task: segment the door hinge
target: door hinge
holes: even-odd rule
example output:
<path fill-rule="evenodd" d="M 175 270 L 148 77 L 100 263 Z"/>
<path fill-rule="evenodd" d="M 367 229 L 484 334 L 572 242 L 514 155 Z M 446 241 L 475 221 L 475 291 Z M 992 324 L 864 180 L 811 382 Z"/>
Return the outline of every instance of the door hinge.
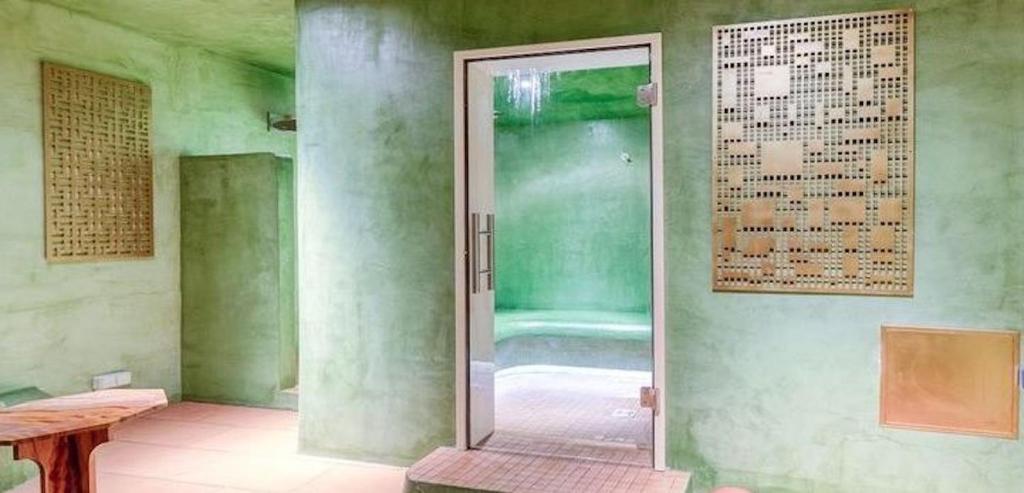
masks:
<path fill-rule="evenodd" d="M 658 84 L 654 82 L 642 85 L 636 87 L 636 102 L 638 106 L 646 108 L 654 106 L 658 104 L 659 96 L 659 91 Z"/>
<path fill-rule="evenodd" d="M 658 388 L 644 386 L 646 387 L 641 387 L 640 404 L 642 408 L 651 408 L 654 416 L 659 415 L 660 407 L 660 393 Z"/>

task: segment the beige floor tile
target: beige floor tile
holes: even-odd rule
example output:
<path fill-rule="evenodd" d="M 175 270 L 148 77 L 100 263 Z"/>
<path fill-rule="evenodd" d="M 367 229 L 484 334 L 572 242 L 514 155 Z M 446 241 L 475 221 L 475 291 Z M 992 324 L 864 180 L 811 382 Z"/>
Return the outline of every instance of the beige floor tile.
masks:
<path fill-rule="evenodd" d="M 248 456 L 242 457 L 232 454 L 229 459 L 220 464 L 223 469 L 214 474 L 206 472 L 201 475 L 190 475 L 189 480 L 206 482 L 212 478 L 216 484 L 258 492 L 290 492 L 310 482 L 328 470 L 330 466 L 324 462 L 302 457 L 264 457 Z"/>
<path fill-rule="evenodd" d="M 537 365 L 517 367 L 499 371 L 495 377 L 495 431 L 484 445 L 485 449 L 566 457 L 575 457 L 648 466 L 652 464 L 653 420 L 651 411 L 640 407 L 640 387 L 651 384 L 651 372 Z"/>
<path fill-rule="evenodd" d="M 405 468 L 378 467 L 358 465 L 335 465 L 309 483 L 296 489 L 291 493 L 402 493 L 404 489 L 405 477 Z"/>
<path fill-rule="evenodd" d="M 247 490 L 242 490 L 199 484 L 192 484 L 159 479 L 137 477 L 107 473 L 99 473 L 97 480 L 98 493 L 247 493 Z M 8 493 L 40 493 L 40 487 L 37 477 L 9 491 Z"/>
<path fill-rule="evenodd" d="M 340 462 L 297 454 L 297 413 L 292 412 L 195 403 L 183 403 L 115 428 L 112 442 L 101 446 L 95 453 L 100 493 L 256 493 L 401 493 L 404 489 L 406 469 L 368 464 Z M 487 453 L 466 454 L 452 450 L 440 450 L 433 455 L 434 466 L 420 467 L 425 476 L 434 478 L 451 477 L 463 484 L 485 484 L 517 491 L 584 491 L 575 488 L 586 487 L 593 491 L 617 491 L 621 479 L 630 469 L 618 465 L 614 473 L 599 469 L 607 466 L 522 456 Z M 612 436 L 593 436 L 593 430 L 567 427 L 551 417 L 549 395 L 534 395 L 538 408 L 522 422 L 510 422 L 511 427 L 522 426 L 521 431 L 552 431 L 563 440 L 568 437 L 606 440 Z M 547 443 L 530 438 L 525 444 L 511 443 L 517 447 L 538 446 L 559 453 L 580 454 L 579 444 Z M 622 426 L 608 428 L 624 437 L 632 437 L 638 424 L 626 418 L 604 416 Z M 654 492 L 667 478 L 651 476 L 638 483 Z M 14 489 L 12 493 L 39 493 L 38 481 L 34 481 Z M 612 460 L 630 440 L 616 440 L 618 447 L 602 447 Z M 636 405 L 631 401 L 622 401 L 602 412 L 607 412 Z M 633 381 L 616 391 L 624 397 L 632 395 Z M 608 380 L 600 385 L 608 390 Z"/>
<path fill-rule="evenodd" d="M 227 406 L 221 406 L 216 411 L 201 419 L 202 423 L 257 429 L 298 430 L 298 416 L 296 412 L 290 411 Z"/>
<path fill-rule="evenodd" d="M 96 469 L 102 473 L 111 473 L 174 480 L 178 480 L 197 469 L 216 468 L 216 461 L 224 454 L 211 452 L 197 451 L 176 447 L 119 441 L 114 441 L 98 448 L 94 453 Z"/>
<path fill-rule="evenodd" d="M 245 491 L 198 484 L 193 484 L 157 479 L 111 474 L 100 474 L 97 483 L 99 493 L 223 493 L 232 493 Z"/>
<path fill-rule="evenodd" d="M 209 440 L 234 430 L 230 427 L 191 421 L 178 421 L 146 418 L 142 418 L 121 424 L 112 428 L 112 439 L 122 441 L 139 442 L 160 445 L 189 447 L 200 441 Z"/>
<path fill-rule="evenodd" d="M 298 454 L 298 439 L 295 430 L 290 431 L 273 429 L 255 431 L 245 428 L 228 428 L 221 432 L 202 437 L 185 446 L 191 448 L 229 452 L 246 455 L 281 456 L 293 456 Z"/>
<path fill-rule="evenodd" d="M 97 469 L 101 472 L 258 491 L 280 492 L 289 491 L 310 481 L 328 469 L 329 465 L 319 460 L 297 456 L 263 456 L 125 442 L 114 442 L 97 450 L 96 461 Z"/>
<path fill-rule="evenodd" d="M 545 456 L 526 456 L 521 453 L 500 452 L 487 450 L 458 451 L 451 448 L 439 448 L 410 468 L 407 476 L 417 483 L 493 491 L 528 493 L 624 492 L 633 493 L 684 493 L 690 476 L 682 471 L 655 472 L 647 466 Z M 464 467 L 471 462 L 472 467 Z"/>
<path fill-rule="evenodd" d="M 146 418 L 155 419 L 183 421 L 193 421 L 197 422 L 209 417 L 226 406 L 212 404 L 192 402 L 182 402 L 170 406 L 160 411 L 150 415 Z"/>
<path fill-rule="evenodd" d="M 98 477 L 99 493 L 154 493 L 305 492 L 402 493 L 404 486 L 404 469 L 368 464 L 341 462 L 297 454 L 297 413 L 293 412 L 186 402 L 173 405 L 162 411 L 115 427 L 112 434 L 113 441 L 98 448 L 94 455 Z M 39 493 L 39 482 L 35 479 L 14 489 L 9 493 Z"/>

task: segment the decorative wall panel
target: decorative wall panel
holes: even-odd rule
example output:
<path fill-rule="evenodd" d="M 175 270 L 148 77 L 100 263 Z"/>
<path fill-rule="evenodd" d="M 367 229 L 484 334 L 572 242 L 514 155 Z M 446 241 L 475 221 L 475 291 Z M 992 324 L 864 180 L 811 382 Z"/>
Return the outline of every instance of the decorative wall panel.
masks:
<path fill-rule="evenodd" d="M 154 253 L 152 153 L 150 131 L 151 97 L 149 88 L 144 84 L 45 62 L 42 65 L 46 259 L 58 262 L 147 257 Z"/>
<path fill-rule="evenodd" d="M 1013 438 L 1017 438 L 1019 391 L 1017 377 L 1020 337 L 1019 332 L 939 329 L 904 327 L 882 327 L 880 423 L 887 426 L 925 430 Z"/>
<path fill-rule="evenodd" d="M 713 180 L 713 280 L 714 290 L 835 293 L 910 296 L 913 290 L 914 149 L 913 110 L 914 47 L 912 10 L 900 10 L 714 27 Z"/>

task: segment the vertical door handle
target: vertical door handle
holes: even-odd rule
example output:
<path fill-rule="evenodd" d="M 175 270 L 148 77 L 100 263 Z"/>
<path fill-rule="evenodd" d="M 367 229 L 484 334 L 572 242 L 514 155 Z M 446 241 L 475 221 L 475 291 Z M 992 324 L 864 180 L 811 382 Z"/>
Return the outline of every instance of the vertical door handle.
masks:
<path fill-rule="evenodd" d="M 494 260 L 494 214 L 486 214 L 486 229 L 480 229 L 480 213 L 470 213 L 470 251 L 471 293 L 476 294 L 480 292 L 480 276 L 487 274 L 486 290 L 493 290 Z M 486 243 L 484 248 L 487 259 L 486 269 L 481 268 L 480 236 L 485 236 Z"/>
<path fill-rule="evenodd" d="M 470 269 L 470 275 L 471 293 L 475 294 L 479 292 L 478 277 L 479 260 L 478 259 L 478 247 L 479 213 L 470 213 L 470 235 L 469 239 Z"/>
<path fill-rule="evenodd" d="M 494 214 L 488 214 L 486 219 L 487 225 L 487 251 L 488 259 L 486 275 L 487 273 L 487 289 L 493 291 L 494 287 L 495 263 L 494 251 L 495 235 L 495 221 Z"/>

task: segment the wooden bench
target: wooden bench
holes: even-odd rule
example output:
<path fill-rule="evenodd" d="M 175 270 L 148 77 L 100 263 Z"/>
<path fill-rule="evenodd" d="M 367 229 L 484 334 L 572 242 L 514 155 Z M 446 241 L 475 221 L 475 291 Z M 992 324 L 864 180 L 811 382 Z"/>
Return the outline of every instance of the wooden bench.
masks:
<path fill-rule="evenodd" d="M 13 446 L 15 460 L 28 459 L 37 463 L 41 473 L 40 481 L 43 493 L 96 493 L 91 457 L 93 449 L 109 440 L 109 428 L 118 423 L 166 407 L 167 399 L 163 389 L 114 389 L 32 401 L 8 408 L 0 408 L 0 445 Z"/>

